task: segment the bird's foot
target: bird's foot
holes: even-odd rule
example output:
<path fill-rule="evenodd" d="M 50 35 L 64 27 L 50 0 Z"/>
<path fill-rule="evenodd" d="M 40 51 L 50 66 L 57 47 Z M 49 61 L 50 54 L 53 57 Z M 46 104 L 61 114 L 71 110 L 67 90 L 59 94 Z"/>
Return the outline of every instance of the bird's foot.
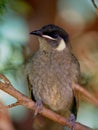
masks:
<path fill-rule="evenodd" d="M 68 120 L 68 122 L 72 124 L 70 130 L 74 130 L 76 119 L 75 120 L 75 115 L 73 114 L 71 114 Z"/>
<path fill-rule="evenodd" d="M 36 106 L 34 114 L 34 118 L 37 116 L 38 112 L 42 110 L 43 106 L 42 102 L 39 98 L 36 102 L 36 104 L 35 108 Z"/>

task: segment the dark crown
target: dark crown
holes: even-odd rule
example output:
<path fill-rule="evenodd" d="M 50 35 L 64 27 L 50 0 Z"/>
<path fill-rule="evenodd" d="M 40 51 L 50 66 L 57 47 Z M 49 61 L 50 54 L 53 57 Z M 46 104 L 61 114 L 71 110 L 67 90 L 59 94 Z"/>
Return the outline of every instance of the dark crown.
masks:
<path fill-rule="evenodd" d="M 70 42 L 69 41 L 69 37 L 68 33 L 61 28 L 55 25 L 51 24 L 44 26 L 41 28 L 42 34 L 50 36 L 54 38 L 57 38 L 59 36 L 63 38 L 66 43 Z"/>

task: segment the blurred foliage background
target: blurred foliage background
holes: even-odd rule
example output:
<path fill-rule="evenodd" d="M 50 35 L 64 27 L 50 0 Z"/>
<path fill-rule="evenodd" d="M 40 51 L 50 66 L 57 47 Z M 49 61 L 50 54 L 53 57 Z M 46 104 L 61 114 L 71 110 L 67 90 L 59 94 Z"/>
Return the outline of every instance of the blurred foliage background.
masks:
<path fill-rule="evenodd" d="M 98 41 L 98 12 L 94 6 L 91 0 L 42 0 L 44 1 L 36 0 L 0 0 L 0 72 L 6 75 L 17 89 L 26 95 L 28 95 L 27 85 L 25 80 L 24 67 L 23 67 L 28 58 L 38 49 L 38 43 L 35 37 L 30 37 L 29 32 L 35 29 L 42 27 L 44 25 L 52 23 L 60 26 L 68 32 L 70 36 L 70 42 L 72 46 L 74 53 L 78 59 L 80 63 L 81 69 L 82 80 L 81 84 L 97 98 L 98 98 Z M 19 106 L 9 110 L 12 118 L 13 124 L 15 125 L 15 129 L 20 130 L 28 130 L 26 129 L 32 130 L 33 117 L 33 113 L 25 108 Z M 81 100 L 79 109 L 78 118 L 77 120 L 95 129 L 98 129 L 98 108 L 87 102 L 88 101 Z M 15 99 L 11 97 L 7 94 L 0 90 L 0 100 L 4 102 L 5 104 L 9 104 L 15 102 Z M 96 5 L 98 5 L 98 0 L 96 0 Z"/>

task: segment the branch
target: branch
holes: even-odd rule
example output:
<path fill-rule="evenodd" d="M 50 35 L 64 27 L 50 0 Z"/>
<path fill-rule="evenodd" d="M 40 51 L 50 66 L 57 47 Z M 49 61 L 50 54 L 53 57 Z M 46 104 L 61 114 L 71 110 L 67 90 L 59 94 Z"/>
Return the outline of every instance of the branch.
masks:
<path fill-rule="evenodd" d="M 73 84 L 73 88 L 76 92 L 77 90 L 79 94 L 80 93 L 83 97 L 84 98 L 91 103 L 98 107 L 98 99 L 94 98 L 96 97 L 90 93 L 85 89 L 81 86 L 77 84 Z"/>
<path fill-rule="evenodd" d="M 15 130 L 13 126 L 10 118 L 8 112 L 7 108 L 1 103 L 3 102 L 0 102 L 0 130 Z"/>
<path fill-rule="evenodd" d="M 97 9 L 97 4 L 96 6 L 95 0 L 91 0 L 95 8 Z"/>
<path fill-rule="evenodd" d="M 35 110 L 36 108 L 36 106 L 34 102 L 23 94 L 21 93 L 12 86 L 10 82 L 5 76 L 1 75 L 0 76 L 1 80 L 2 78 L 2 82 L 0 82 L 0 89 L 4 91 L 17 99 L 17 103 L 16 104 L 21 105 L 22 105 L 30 109 Z M 70 122 L 68 122 L 66 118 L 61 116 L 58 114 L 50 110 L 45 108 L 44 106 L 43 108 L 40 112 L 39 110 L 39 114 L 40 114 L 60 124 L 64 126 L 66 126 L 70 128 L 72 125 Z M 76 122 L 74 130 L 90 130 L 92 129 L 84 125 L 77 122 Z M 15 104 L 14 105 L 12 106 L 15 106 Z"/>
<path fill-rule="evenodd" d="M 98 7 L 96 3 L 95 4 L 95 0 L 91 0 L 93 4 L 94 8 L 95 6 L 97 17 L 98 15 Z"/>

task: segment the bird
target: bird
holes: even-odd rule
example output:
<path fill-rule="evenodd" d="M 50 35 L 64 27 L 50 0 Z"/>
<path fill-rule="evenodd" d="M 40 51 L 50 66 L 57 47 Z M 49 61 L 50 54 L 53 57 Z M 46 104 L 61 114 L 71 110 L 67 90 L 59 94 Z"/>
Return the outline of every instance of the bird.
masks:
<path fill-rule="evenodd" d="M 75 120 L 77 116 L 78 106 L 79 102 L 78 101 L 77 95 L 78 95 L 72 87 L 73 82 L 78 83 L 80 75 L 80 66 L 78 61 L 74 54 L 73 55 L 72 49 L 69 38 L 69 34 L 62 28 L 56 25 L 52 24 L 49 24 L 44 26 L 37 30 L 30 32 L 31 35 L 35 35 L 38 39 L 39 43 L 39 49 L 33 54 L 29 60 L 29 61 L 26 66 L 26 75 L 29 85 L 30 91 L 31 89 L 32 99 L 37 102 L 35 103 L 41 102 L 41 104 L 55 112 L 70 119 L 70 115 L 74 115 Z M 38 120 L 36 116 L 35 129 L 36 130 L 49 130 L 64 130 L 64 127 L 44 117 L 43 118 L 38 115 Z M 46 121 L 45 122 L 41 124 L 42 120 Z"/>

